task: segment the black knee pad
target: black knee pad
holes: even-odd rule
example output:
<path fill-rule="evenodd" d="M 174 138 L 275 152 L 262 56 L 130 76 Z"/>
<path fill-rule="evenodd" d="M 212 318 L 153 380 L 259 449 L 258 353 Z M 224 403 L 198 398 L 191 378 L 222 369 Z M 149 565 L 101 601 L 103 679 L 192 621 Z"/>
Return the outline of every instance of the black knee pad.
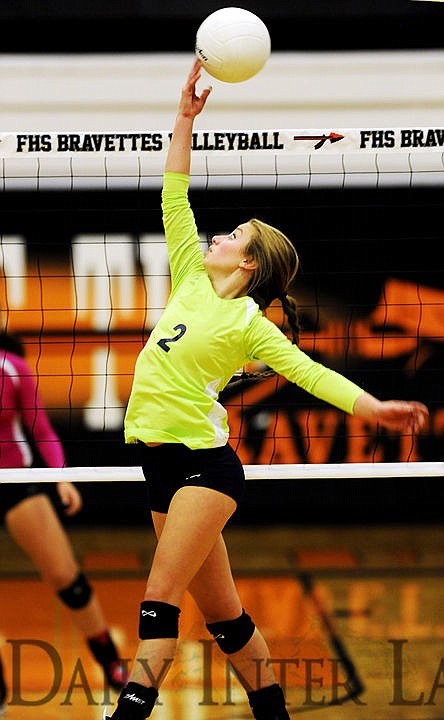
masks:
<path fill-rule="evenodd" d="M 206 626 L 208 630 L 213 636 L 219 646 L 224 653 L 229 654 L 237 652 L 245 646 L 253 635 L 255 629 L 255 625 L 249 615 L 243 610 L 242 615 L 236 619 L 207 624 Z"/>
<path fill-rule="evenodd" d="M 180 608 L 170 604 L 158 601 L 143 601 L 140 606 L 139 629 L 139 638 L 143 640 L 145 639 L 166 638 L 177 638 L 179 633 L 179 620 Z"/>
<path fill-rule="evenodd" d="M 58 595 L 63 603 L 68 607 L 72 609 L 80 609 L 86 606 L 90 600 L 92 593 L 92 589 L 85 575 L 81 571 L 79 573 L 73 582 L 66 588 L 58 592 Z"/>

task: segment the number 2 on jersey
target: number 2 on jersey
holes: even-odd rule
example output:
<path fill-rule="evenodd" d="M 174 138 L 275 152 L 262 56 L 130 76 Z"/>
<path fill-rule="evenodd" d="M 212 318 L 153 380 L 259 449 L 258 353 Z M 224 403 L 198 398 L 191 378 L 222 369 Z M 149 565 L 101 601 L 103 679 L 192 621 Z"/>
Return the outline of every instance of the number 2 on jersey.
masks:
<path fill-rule="evenodd" d="M 176 335 L 170 338 L 164 338 L 160 339 L 157 343 L 166 353 L 170 351 L 169 343 L 175 342 L 183 336 L 186 331 L 186 326 L 182 324 L 177 324 L 173 329 L 178 332 Z"/>

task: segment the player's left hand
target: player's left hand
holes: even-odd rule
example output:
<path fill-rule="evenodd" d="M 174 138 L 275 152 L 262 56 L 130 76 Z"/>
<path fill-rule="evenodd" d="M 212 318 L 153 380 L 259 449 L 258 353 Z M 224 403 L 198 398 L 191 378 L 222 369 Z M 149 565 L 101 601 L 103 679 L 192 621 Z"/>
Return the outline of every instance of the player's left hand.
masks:
<path fill-rule="evenodd" d="M 393 431 L 409 433 L 417 433 L 423 430 L 427 426 L 429 415 L 429 411 L 425 405 L 416 401 L 407 401 L 391 400 L 389 401 L 381 401 L 377 409 L 375 420 L 382 426 Z"/>

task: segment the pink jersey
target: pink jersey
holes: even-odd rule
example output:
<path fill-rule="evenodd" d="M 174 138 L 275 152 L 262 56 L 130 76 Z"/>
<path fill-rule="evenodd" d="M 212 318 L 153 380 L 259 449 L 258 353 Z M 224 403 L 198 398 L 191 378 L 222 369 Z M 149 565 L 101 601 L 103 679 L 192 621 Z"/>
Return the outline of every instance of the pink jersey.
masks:
<path fill-rule="evenodd" d="M 33 461 L 32 450 L 27 435 L 33 442 L 47 467 L 63 467 L 65 462 L 64 450 L 60 440 L 54 430 L 40 399 L 32 371 L 24 360 L 16 354 L 0 349 L 0 468 L 7 468 L 29 467 Z"/>

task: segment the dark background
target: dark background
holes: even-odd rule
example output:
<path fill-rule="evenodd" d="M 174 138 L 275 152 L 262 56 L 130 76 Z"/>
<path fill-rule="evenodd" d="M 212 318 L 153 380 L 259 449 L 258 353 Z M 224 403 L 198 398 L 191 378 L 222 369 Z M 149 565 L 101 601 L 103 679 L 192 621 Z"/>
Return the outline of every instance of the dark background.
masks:
<path fill-rule="evenodd" d="M 215 10 L 230 4 L 211 0 L 76 0 L 3 0 L 0 4 L 0 23 L 2 30 L 2 53 L 101 52 L 176 52 L 193 50 L 192 44 L 197 28 L 206 16 Z M 443 48 L 444 7 L 442 3 L 406 0 L 285 0 L 253 0 L 246 2 L 231 3 L 257 13 L 269 27 L 273 50 L 350 50 Z"/>
<path fill-rule="evenodd" d="M 297 286 L 311 288 L 316 297 L 323 292 L 354 316 L 368 316 L 378 302 L 386 277 L 397 278 L 444 290 L 444 274 L 436 252 L 442 244 L 442 222 L 444 203 L 442 187 L 422 189 L 394 188 L 389 189 L 333 190 L 242 191 L 192 192 L 191 200 L 199 229 L 205 233 L 258 214 L 296 238 L 302 263 Z M 348 480 L 272 481 L 248 481 L 245 501 L 231 522 L 249 525 L 286 523 L 309 524 L 323 522 L 331 524 L 441 522 L 444 493 L 442 478 L 361 479 Z M 0 212 L 3 232 L 23 234 L 28 240 L 30 256 L 68 257 L 72 235 L 100 231 L 131 233 L 162 232 L 158 192 L 36 192 L 9 192 L 0 194 Z M 402 357 L 383 362 L 362 360 L 337 369 L 379 397 L 416 398 L 426 403 L 433 415 L 444 406 L 442 375 L 444 356 L 442 329 L 438 327 L 436 338 L 425 340 L 429 359 L 413 377 L 403 371 L 408 358 Z M 147 521 L 144 483 L 82 483 L 85 510 L 71 522 L 75 524 L 139 524 Z M 140 465 L 135 446 L 124 446 L 122 432 L 93 433 L 64 413 L 55 422 L 65 447 L 69 466 Z M 266 399 L 269 404 L 287 413 L 292 406 L 308 407 L 317 401 L 288 383 L 284 389 Z M 422 439 L 419 446 L 422 461 L 444 460 L 443 436 L 432 432 Z M 396 461 L 396 445 L 384 444 L 384 461 Z M 246 408 L 244 429 L 247 433 L 252 416 L 262 408 Z M 341 462 L 340 446 L 329 462 Z M 302 323 L 307 330 L 311 319 L 302 317 Z"/>

